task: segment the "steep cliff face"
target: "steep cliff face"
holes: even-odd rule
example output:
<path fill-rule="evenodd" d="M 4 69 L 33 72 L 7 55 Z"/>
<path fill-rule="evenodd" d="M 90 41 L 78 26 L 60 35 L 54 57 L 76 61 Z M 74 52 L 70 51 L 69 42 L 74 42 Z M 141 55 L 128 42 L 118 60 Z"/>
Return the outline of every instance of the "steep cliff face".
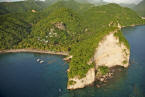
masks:
<path fill-rule="evenodd" d="M 119 38 L 114 35 L 114 33 L 117 33 L 117 31 L 115 31 L 111 33 L 104 37 L 100 42 L 97 48 L 96 49 L 95 53 L 93 57 L 89 63 L 90 63 L 94 62 L 95 64 L 95 68 L 90 69 L 84 78 L 80 79 L 77 77 L 70 79 L 69 80 L 69 81 L 73 81 L 73 84 L 67 86 L 69 87 L 66 88 L 71 89 L 73 89 L 84 88 L 84 87 L 93 83 L 94 83 L 96 75 L 95 76 L 95 71 L 97 70 L 99 66 L 106 66 L 110 68 L 111 67 L 117 66 L 117 65 L 125 67 L 125 68 L 129 66 L 129 62 L 130 52 L 129 48 L 125 47 L 127 46 L 123 44 L 125 43 L 120 42 Z"/>
<path fill-rule="evenodd" d="M 130 51 L 123 43 L 120 43 L 118 37 L 116 37 L 115 38 L 114 33 L 112 33 L 108 35 L 99 43 L 98 49 L 97 47 L 96 52 L 94 56 L 95 66 L 96 64 L 96 70 L 98 66 L 103 66 L 112 67 L 117 65 L 125 67 L 128 67 L 129 63 Z"/>
<path fill-rule="evenodd" d="M 95 68 L 91 68 L 86 75 L 86 77 L 85 77 L 81 79 L 80 79 L 77 77 L 70 79 L 69 80 L 69 81 L 73 81 L 74 83 L 75 84 L 69 85 L 68 85 L 67 89 L 73 89 L 84 88 L 84 87 L 89 85 L 93 83 L 95 80 Z"/>

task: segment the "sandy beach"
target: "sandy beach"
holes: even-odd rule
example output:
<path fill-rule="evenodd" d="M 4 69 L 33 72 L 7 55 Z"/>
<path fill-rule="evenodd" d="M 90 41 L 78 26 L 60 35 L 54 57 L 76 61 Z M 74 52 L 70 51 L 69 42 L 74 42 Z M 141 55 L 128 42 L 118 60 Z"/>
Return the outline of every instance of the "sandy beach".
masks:
<path fill-rule="evenodd" d="M 9 50 L 0 50 L 0 53 L 10 53 L 21 52 L 25 52 L 38 53 L 51 54 L 60 55 L 64 55 L 65 56 L 69 55 L 68 52 L 60 52 L 48 51 L 44 50 L 30 49 L 11 49 Z"/>

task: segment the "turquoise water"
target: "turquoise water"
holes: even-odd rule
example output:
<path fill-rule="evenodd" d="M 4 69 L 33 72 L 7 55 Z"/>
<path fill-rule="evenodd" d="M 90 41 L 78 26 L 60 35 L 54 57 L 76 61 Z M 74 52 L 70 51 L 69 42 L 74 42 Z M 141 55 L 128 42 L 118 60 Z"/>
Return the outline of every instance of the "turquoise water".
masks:
<path fill-rule="evenodd" d="M 128 69 L 118 74 L 104 86 L 100 88 L 97 88 L 94 86 L 87 87 L 83 89 L 74 90 L 69 92 L 66 88 L 67 79 L 67 75 L 66 70 L 67 72 L 68 64 L 64 61 L 62 60 L 63 56 L 52 55 L 46 54 L 24 53 L 18 53 L 0 54 L 0 97 L 145 97 L 145 26 L 137 26 L 135 27 L 130 27 L 122 29 L 122 32 L 123 30 L 125 36 L 129 42 L 131 46 L 131 55 L 130 60 L 131 64 Z M 35 60 L 39 59 L 38 58 L 44 60 L 44 63 L 41 64 Z"/>

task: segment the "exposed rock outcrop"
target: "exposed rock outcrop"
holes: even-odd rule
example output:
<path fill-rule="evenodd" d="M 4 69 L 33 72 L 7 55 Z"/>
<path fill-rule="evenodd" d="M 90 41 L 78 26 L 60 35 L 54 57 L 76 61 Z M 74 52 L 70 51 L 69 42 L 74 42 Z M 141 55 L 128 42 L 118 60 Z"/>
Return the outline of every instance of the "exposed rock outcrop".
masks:
<path fill-rule="evenodd" d="M 69 81 L 73 81 L 76 82 L 72 85 L 68 85 L 67 89 L 73 89 L 84 88 L 84 87 L 89 85 L 93 83 L 94 83 L 95 79 L 95 69 L 93 68 L 91 68 L 86 75 L 87 76 L 83 78 L 81 79 L 80 79 L 77 77 L 70 79 L 69 80 Z"/>
<path fill-rule="evenodd" d="M 35 13 L 37 11 L 33 9 L 32 12 Z"/>
<path fill-rule="evenodd" d="M 55 27 L 61 30 L 65 30 L 66 28 L 64 23 L 62 22 L 57 22 L 56 24 L 55 22 Z"/>
<path fill-rule="evenodd" d="M 117 65 L 125 67 L 128 67 L 129 65 L 130 50 L 122 43 L 120 43 L 118 38 L 114 36 L 114 33 L 112 33 L 108 35 L 99 43 L 98 49 L 97 47 L 96 52 L 94 56 L 94 60 L 96 65 L 96 70 L 98 66 L 102 66 L 113 67 Z"/>
<path fill-rule="evenodd" d="M 145 19 L 145 17 L 140 17 L 143 19 Z"/>
<path fill-rule="evenodd" d="M 105 73 L 107 74 L 101 74 L 103 73 L 99 70 L 97 70 L 96 75 L 96 82 L 95 86 L 98 88 L 102 87 L 102 86 L 106 85 L 106 83 L 114 77 L 118 76 L 122 73 L 119 72 L 122 72 L 126 70 L 127 69 L 125 69 L 121 66 L 115 66 L 107 69 L 109 70 Z"/>
<path fill-rule="evenodd" d="M 73 81 L 76 82 L 71 85 L 68 85 L 67 89 L 73 89 L 84 88 L 84 87 L 89 85 L 93 83 L 94 83 L 94 82 L 96 78 L 95 72 L 98 68 L 100 66 L 106 66 L 110 68 L 116 66 L 120 66 L 125 67 L 125 68 L 129 66 L 129 62 L 130 52 L 129 48 L 127 48 L 124 44 L 119 41 L 119 40 L 120 39 L 113 34 L 118 32 L 116 31 L 113 32 L 104 37 L 97 47 L 93 58 L 92 57 L 88 63 L 90 63 L 94 62 L 95 64 L 95 68 L 90 69 L 84 78 L 80 79 L 77 77 L 70 79 L 69 80 L 69 81 Z M 100 78 L 102 78 L 101 76 Z"/>
<path fill-rule="evenodd" d="M 63 60 L 67 61 L 71 59 L 73 56 L 69 56 L 63 59 Z"/>

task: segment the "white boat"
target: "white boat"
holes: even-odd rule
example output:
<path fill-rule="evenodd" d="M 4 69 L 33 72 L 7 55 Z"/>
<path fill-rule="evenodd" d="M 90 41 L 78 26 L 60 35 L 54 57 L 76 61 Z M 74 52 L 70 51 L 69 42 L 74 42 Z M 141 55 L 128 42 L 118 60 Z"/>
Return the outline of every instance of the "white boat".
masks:
<path fill-rule="evenodd" d="M 41 59 L 37 59 L 37 62 L 41 61 L 39 60 Z"/>
<path fill-rule="evenodd" d="M 61 89 L 59 89 L 59 92 L 61 92 Z"/>
<path fill-rule="evenodd" d="M 45 61 L 41 60 L 40 61 L 39 63 L 43 63 Z"/>

